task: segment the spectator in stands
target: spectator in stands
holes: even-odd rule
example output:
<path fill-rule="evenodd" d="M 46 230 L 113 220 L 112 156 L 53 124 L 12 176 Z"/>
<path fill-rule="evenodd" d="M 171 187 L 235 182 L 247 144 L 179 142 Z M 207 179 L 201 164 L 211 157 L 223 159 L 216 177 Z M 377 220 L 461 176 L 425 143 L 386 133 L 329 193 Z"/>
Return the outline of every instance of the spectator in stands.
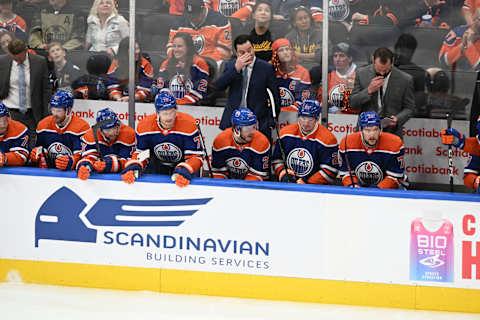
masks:
<path fill-rule="evenodd" d="M 314 65 L 318 65 L 321 60 L 322 50 L 322 33 L 320 29 L 315 28 L 315 23 L 309 9 L 301 5 L 293 10 L 290 16 L 290 22 L 292 29 L 285 37 L 290 41 L 295 52 L 298 62 L 308 69 L 311 69 Z"/>
<path fill-rule="evenodd" d="M 88 26 L 87 31 L 85 49 L 92 51 L 104 51 L 114 56 L 117 52 L 120 41 L 129 35 L 129 26 L 127 21 L 123 16 L 119 15 L 113 0 L 95 0 L 90 11 L 87 21 Z"/>
<path fill-rule="evenodd" d="M 190 34 L 183 32 L 179 32 L 174 36 L 173 43 L 172 56 L 162 62 L 159 73 L 156 77 L 156 83 L 154 86 L 157 92 L 163 89 L 169 89 L 171 94 L 176 100 L 177 105 L 191 104 L 195 104 L 206 96 L 209 73 L 209 69 L 208 65 L 204 59 L 195 54 L 194 44 Z"/>
<path fill-rule="evenodd" d="M 354 85 L 357 67 L 353 60 L 353 55 L 351 47 L 348 43 L 342 42 L 334 46 L 332 50 L 333 56 L 333 63 L 335 67 L 328 75 L 328 100 L 329 112 L 334 113 L 341 113 L 354 114 L 359 113 L 359 110 L 352 109 L 349 102 L 349 97 L 354 87 Z M 320 87 L 318 91 L 318 100 L 322 103 L 322 87 Z"/>
<path fill-rule="evenodd" d="M 125 37 L 120 43 L 117 56 L 110 66 L 108 73 L 108 93 L 111 100 L 121 101 L 125 102 L 128 101 L 128 85 L 129 59 L 128 55 L 129 51 L 129 37 Z M 136 63 L 135 68 L 135 81 L 136 87 L 135 94 L 135 101 L 139 101 L 141 102 L 150 99 L 150 89 L 152 85 L 153 75 L 153 69 L 151 63 L 143 57 L 138 42 L 135 45 L 135 59 Z"/>
<path fill-rule="evenodd" d="M 68 0 L 50 0 L 50 6 L 36 14 L 33 19 L 29 41 L 30 47 L 40 49 L 46 49 L 48 44 L 53 41 L 60 42 L 65 50 L 70 50 L 79 49 L 84 47 L 85 30 L 84 26 L 85 22 L 84 16 L 77 12 Z"/>
<path fill-rule="evenodd" d="M 13 0 L 0 0 L 0 30 L 3 29 L 7 30 L 13 33 L 16 37 L 26 41 L 27 25 L 24 19 L 20 16 L 16 14 L 12 11 L 13 7 Z"/>
<path fill-rule="evenodd" d="M 294 8 L 301 6 L 304 1 L 302 0 L 272 0 L 272 16 L 273 20 L 287 20 L 291 18 L 290 15 L 293 12 Z"/>
<path fill-rule="evenodd" d="M 165 0 L 169 5 L 169 14 L 174 15 L 182 15 L 184 11 L 184 0 Z"/>
<path fill-rule="evenodd" d="M 31 30 L 34 15 L 43 10 L 49 8 L 49 0 L 18 0 L 14 6 L 14 11 L 24 19 L 27 24 L 27 28 Z"/>
<path fill-rule="evenodd" d="M 211 59 L 219 66 L 221 62 L 231 57 L 231 25 L 227 18 L 215 11 L 209 9 L 204 5 L 203 0 L 185 0 L 185 8 L 183 16 L 179 19 L 176 25 L 171 28 L 169 38 L 169 42 L 167 46 L 167 52 L 170 57 L 173 47 L 173 39 L 176 33 L 181 32 L 188 32 L 192 37 L 197 54 L 203 57 Z"/>
<path fill-rule="evenodd" d="M 281 111 L 286 112 L 298 112 L 298 107 L 304 99 L 309 99 L 310 95 L 310 76 L 308 71 L 304 67 L 297 63 L 295 53 L 288 39 L 281 38 L 274 41 L 272 45 L 273 52 L 272 63 L 274 67 L 279 88 L 281 103 Z"/>
<path fill-rule="evenodd" d="M 66 52 L 63 48 L 60 43 L 56 42 L 51 42 L 48 46 L 48 60 L 53 63 L 53 69 L 49 72 L 49 77 L 53 92 L 61 89 L 63 90 L 72 91 L 71 86 L 74 80 L 80 77 L 82 73 L 79 67 L 75 65 L 70 61 L 66 57 Z"/>
<path fill-rule="evenodd" d="M 401 70 L 411 75 L 413 79 L 414 83 L 415 104 L 417 108 L 417 113 L 425 103 L 425 81 L 426 71 L 411 61 L 412 58 L 417 47 L 417 40 L 412 35 L 408 34 L 402 34 L 398 39 L 394 47 L 395 49 L 395 54 L 394 65 Z"/>
<path fill-rule="evenodd" d="M 402 138 L 402 128 L 415 111 L 415 101 L 413 87 L 413 80 L 410 75 L 393 66 L 393 53 L 387 48 L 382 47 L 375 50 L 372 59 L 372 64 L 358 69 L 356 75 L 353 91 L 349 98 L 351 108 L 362 111 L 376 111 L 384 121 L 382 127 L 384 131 L 393 133 Z"/>
<path fill-rule="evenodd" d="M 253 7 L 255 4 L 255 0 L 233 0 L 229 1 L 219 0 L 204 0 L 207 7 L 218 12 L 227 17 L 231 17 L 239 19 L 243 21 L 247 20 L 250 16 L 252 12 Z"/>
<path fill-rule="evenodd" d="M 14 37 L 12 33 L 10 31 L 6 30 L 0 30 L 0 46 L 3 52 L 3 54 L 9 54 L 8 47 L 8 45 L 10 42 Z"/>
<path fill-rule="evenodd" d="M 466 25 L 472 25 L 474 21 L 474 16 L 477 9 L 480 9 L 479 4 L 476 0 L 464 0 L 464 3 L 462 9 L 462 13 L 466 23 Z"/>
<path fill-rule="evenodd" d="M 478 71 L 480 68 L 480 9 L 476 10 L 473 19 L 472 25 L 464 25 L 453 28 L 446 36 L 439 53 L 439 58 L 440 62 L 444 67 L 449 68 L 455 63 L 457 69 L 470 70 L 474 70 Z"/>
<path fill-rule="evenodd" d="M 108 94 L 106 89 L 108 85 L 107 80 L 107 74 L 111 61 L 111 56 L 105 53 L 98 53 L 89 57 L 86 64 L 88 74 L 84 74 L 77 79 L 73 81 L 72 86 L 74 98 L 79 99 L 92 99 L 94 100 L 101 99 L 108 100 Z"/>
<path fill-rule="evenodd" d="M 21 122 L 28 127 L 30 137 L 29 141 L 31 145 L 35 145 L 35 136 L 36 126 L 39 121 L 48 114 L 48 103 L 51 96 L 51 88 L 48 81 L 48 72 L 46 60 L 41 56 L 28 53 L 25 41 L 15 38 L 8 44 L 9 55 L 0 56 L 0 100 L 9 107 L 11 118 Z"/>
<path fill-rule="evenodd" d="M 270 61 L 272 57 L 272 48 L 271 46 L 274 40 L 278 38 L 276 34 L 272 34 L 270 28 L 272 21 L 272 10 L 271 3 L 266 0 L 259 0 L 253 9 L 251 26 L 253 23 L 253 28 L 250 33 L 250 40 L 255 52 L 255 56 L 265 61 Z"/>
<path fill-rule="evenodd" d="M 453 3 L 442 0 L 406 0 L 404 7 L 404 11 L 399 21 L 398 27 L 403 28 L 416 25 L 418 27 L 426 27 L 430 28 L 435 27 L 450 29 L 449 25 L 453 22 L 452 16 L 455 16 L 454 11 L 459 10 Z"/>

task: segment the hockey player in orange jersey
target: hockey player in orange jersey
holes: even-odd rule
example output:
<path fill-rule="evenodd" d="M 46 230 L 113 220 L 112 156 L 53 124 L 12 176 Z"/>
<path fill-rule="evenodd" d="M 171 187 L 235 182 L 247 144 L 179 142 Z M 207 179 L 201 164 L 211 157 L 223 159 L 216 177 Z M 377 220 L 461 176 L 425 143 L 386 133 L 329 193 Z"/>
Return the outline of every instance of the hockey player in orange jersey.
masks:
<path fill-rule="evenodd" d="M 231 179 L 239 179 L 255 181 L 263 181 L 268 177 L 269 167 L 270 144 L 267 138 L 261 132 L 257 130 L 257 120 L 255 114 L 247 108 L 241 108 L 234 111 L 232 115 L 232 127 L 226 129 L 216 137 L 213 144 L 212 157 L 212 169 L 214 178 Z"/>
<path fill-rule="evenodd" d="M 122 178 L 126 183 L 131 184 L 137 179 L 142 172 L 170 175 L 178 187 L 186 187 L 190 182 L 193 176 L 197 175 L 203 164 L 202 152 L 199 133 L 194 118 L 186 113 L 178 112 L 175 98 L 166 90 L 156 95 L 155 104 L 156 113 L 148 116 L 139 122 L 136 131 L 136 150 L 130 160 L 125 164 L 125 168 L 122 173 Z"/>
<path fill-rule="evenodd" d="M 284 182 L 290 182 L 316 184 L 333 184 L 335 180 L 338 170 L 338 163 L 337 159 L 338 145 L 335 136 L 326 128 L 318 123 L 321 108 L 319 102 L 315 100 L 306 100 L 298 107 L 298 122 L 284 127 L 280 132 L 280 140 L 276 142 L 273 157 L 272 164 L 279 181 Z M 283 147 L 285 159 L 283 159 L 281 147 Z"/>
<path fill-rule="evenodd" d="M 353 187 L 374 187 L 384 189 L 394 189 L 403 188 L 405 182 L 404 169 L 404 149 L 402 141 L 397 135 L 381 131 L 381 121 L 378 115 L 372 111 L 360 113 L 358 125 L 360 131 L 352 133 L 343 138 L 339 145 L 339 157 L 340 167 L 339 174 L 342 180 L 344 186 Z"/>
<path fill-rule="evenodd" d="M 27 127 L 21 123 L 10 118 L 10 114 L 7 107 L 0 101 L 0 167 L 9 166 L 22 166 L 27 162 L 29 153 L 28 146 L 28 142 L 29 136 Z"/>
<path fill-rule="evenodd" d="M 476 127 L 477 129 L 477 137 L 472 137 L 466 138 L 464 134 L 456 129 L 452 128 L 442 130 L 441 135 L 442 143 L 446 145 L 452 145 L 457 148 L 462 149 L 472 155 L 480 156 L 480 116 L 479 116 Z"/>
<path fill-rule="evenodd" d="M 136 138 L 134 129 L 126 125 L 121 123 L 115 112 L 108 108 L 97 111 L 97 124 L 101 124 L 97 130 L 98 148 L 95 139 L 93 129 L 88 130 L 81 139 L 82 145 L 82 158 L 78 162 L 76 168 L 78 177 L 82 180 L 87 180 L 91 172 L 95 171 L 99 173 L 112 173 L 121 172 L 124 168 L 127 161 L 132 155 L 135 149 Z"/>
<path fill-rule="evenodd" d="M 71 93 L 64 90 L 58 90 L 52 97 L 50 101 L 50 108 L 52 115 L 46 117 L 39 122 L 37 128 L 37 138 L 36 145 L 30 154 L 30 160 L 33 164 L 43 168 L 52 167 L 62 170 L 73 170 L 81 156 L 82 149 L 80 139 L 83 135 L 90 127 L 86 121 L 74 115 L 72 110 L 74 101 Z"/>

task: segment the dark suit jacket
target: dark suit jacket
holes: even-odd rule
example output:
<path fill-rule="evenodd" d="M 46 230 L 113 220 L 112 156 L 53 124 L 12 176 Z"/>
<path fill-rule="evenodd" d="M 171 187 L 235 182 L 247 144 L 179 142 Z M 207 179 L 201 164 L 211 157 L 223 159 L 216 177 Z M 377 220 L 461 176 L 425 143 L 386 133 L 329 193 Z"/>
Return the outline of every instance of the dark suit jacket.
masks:
<path fill-rule="evenodd" d="M 387 89 L 383 98 L 383 108 L 379 115 L 382 118 L 386 116 L 393 115 L 399 119 L 396 128 L 385 128 L 385 131 L 390 132 L 402 137 L 402 127 L 415 112 L 415 101 L 413 85 L 413 80 L 411 76 L 395 67 L 392 67 L 392 69 L 388 84 Z M 362 112 L 367 111 L 374 111 L 379 112 L 378 101 L 379 90 L 371 95 L 368 94 L 368 87 L 371 80 L 376 76 L 373 64 L 357 69 L 354 87 L 352 93 L 349 97 L 351 107 Z"/>
<path fill-rule="evenodd" d="M 34 118 L 37 123 L 43 118 L 48 115 L 48 106 L 52 93 L 48 78 L 48 72 L 46 60 L 41 56 L 32 54 L 28 54 L 28 57 L 30 65 L 30 87 L 32 110 Z M 10 78 L 12 63 L 12 58 L 8 55 L 2 55 L 0 58 L 0 101 L 8 97 L 10 88 Z"/>
<path fill-rule="evenodd" d="M 280 100 L 279 91 L 275 75 L 274 69 L 272 65 L 258 58 L 256 58 L 251 75 L 249 85 L 247 97 L 247 107 L 254 112 L 257 117 L 260 131 L 270 137 L 270 129 L 274 124 L 272 113 L 271 109 L 266 105 L 267 95 L 266 88 L 270 88 L 274 96 L 277 115 L 279 114 L 280 108 Z M 233 111 L 239 107 L 241 103 L 242 93 L 242 74 L 237 72 L 235 68 L 236 59 L 226 63 L 226 67 L 224 73 L 216 80 L 216 86 L 218 90 L 224 90 L 229 86 L 229 96 L 220 124 L 220 129 L 223 130 L 231 126 L 231 118 Z"/>

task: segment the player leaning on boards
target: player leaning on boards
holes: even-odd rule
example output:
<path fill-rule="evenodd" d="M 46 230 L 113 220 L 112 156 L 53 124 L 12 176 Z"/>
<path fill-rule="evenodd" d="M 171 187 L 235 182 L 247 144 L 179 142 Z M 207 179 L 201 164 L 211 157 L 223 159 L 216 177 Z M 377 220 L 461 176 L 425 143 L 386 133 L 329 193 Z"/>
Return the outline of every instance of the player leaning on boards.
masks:
<path fill-rule="evenodd" d="M 30 154 L 30 160 L 33 164 L 42 168 L 52 167 L 62 170 L 73 170 L 81 156 L 82 148 L 80 139 L 90 127 L 86 121 L 76 116 L 72 111 L 74 100 L 70 92 L 63 90 L 58 90 L 51 98 L 49 102 L 51 115 L 46 117 L 39 122 L 37 128 L 37 138 L 36 145 Z"/>
<path fill-rule="evenodd" d="M 20 122 L 12 120 L 7 107 L 0 101 L 0 167 L 7 166 L 22 166 L 27 162 L 29 153 L 28 146 L 29 135 L 28 128 Z"/>
<path fill-rule="evenodd" d="M 330 184 L 334 183 L 338 170 L 338 145 L 335 136 L 326 128 L 318 123 L 321 107 L 318 101 L 314 100 L 304 100 L 298 108 L 298 122 L 284 127 L 280 132 L 280 140 L 276 143 L 273 156 L 272 164 L 279 181 L 284 182 L 308 183 L 313 184 Z M 285 159 L 282 156 L 279 142 L 284 149 Z"/>
<path fill-rule="evenodd" d="M 469 153 L 472 156 L 464 170 L 464 185 L 473 189 L 473 192 L 480 193 L 480 140 L 479 136 L 480 132 L 480 116 L 477 121 L 477 136 L 466 138 L 465 135 L 456 129 L 450 128 L 442 130 L 441 135 L 442 143 L 446 145 L 452 145 Z"/>
<path fill-rule="evenodd" d="M 247 108 L 240 108 L 233 112 L 231 121 L 232 127 L 226 129 L 215 138 L 212 151 L 212 169 L 214 178 L 228 179 L 239 179 L 255 181 L 264 181 L 268 176 L 269 166 L 270 144 L 267 138 L 258 129 L 257 119 L 254 113 Z"/>
<path fill-rule="evenodd" d="M 76 168 L 78 177 L 82 180 L 87 180 L 91 172 L 95 171 L 99 173 L 112 173 L 121 172 L 124 168 L 126 163 L 131 157 L 135 149 L 136 139 L 134 129 L 126 125 L 121 123 L 116 113 L 108 107 L 97 112 L 96 120 L 98 124 L 93 127 L 81 138 L 82 144 L 82 157 L 77 164 Z M 94 130 L 97 130 L 95 138 Z"/>
<path fill-rule="evenodd" d="M 360 113 L 358 124 L 359 132 L 350 133 L 340 141 L 339 148 L 339 155 L 340 169 L 339 174 L 342 179 L 344 186 L 357 188 L 362 187 L 374 187 L 384 189 L 395 189 L 402 188 L 405 182 L 404 169 L 404 147 L 401 139 L 392 133 L 382 132 L 382 127 L 380 119 L 376 112 L 372 111 Z"/>
<path fill-rule="evenodd" d="M 176 99 L 168 92 L 164 91 L 157 95 L 154 104 L 157 113 L 148 116 L 139 122 L 136 130 L 137 140 L 136 149 L 132 158 L 125 164 L 125 168 L 122 173 L 122 178 L 126 183 L 131 184 L 138 178 L 141 172 L 171 175 L 177 186 L 186 187 L 194 175 L 198 174 L 203 162 L 199 133 L 196 126 L 195 119 L 190 115 L 177 111 Z"/>

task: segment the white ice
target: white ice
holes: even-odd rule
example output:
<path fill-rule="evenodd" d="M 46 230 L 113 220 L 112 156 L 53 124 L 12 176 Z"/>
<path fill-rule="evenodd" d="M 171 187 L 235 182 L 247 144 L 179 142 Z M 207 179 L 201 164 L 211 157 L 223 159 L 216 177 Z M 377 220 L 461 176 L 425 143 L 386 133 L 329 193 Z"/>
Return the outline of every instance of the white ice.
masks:
<path fill-rule="evenodd" d="M 423 311 L 366 307 L 256 300 L 190 295 L 164 294 L 149 292 L 122 291 L 13 283 L 0 283 L 0 319 L 5 320 L 57 320 L 61 319 L 76 320 L 111 320 L 131 319 L 136 320 L 160 320 L 164 319 L 175 320 L 210 320 L 225 319 L 244 320 L 271 319 L 280 320 L 284 319 L 305 320 L 311 319 L 336 320 L 392 319 L 397 320 L 438 320 L 442 319 L 449 320 L 480 319 L 480 315 L 475 314 Z"/>

